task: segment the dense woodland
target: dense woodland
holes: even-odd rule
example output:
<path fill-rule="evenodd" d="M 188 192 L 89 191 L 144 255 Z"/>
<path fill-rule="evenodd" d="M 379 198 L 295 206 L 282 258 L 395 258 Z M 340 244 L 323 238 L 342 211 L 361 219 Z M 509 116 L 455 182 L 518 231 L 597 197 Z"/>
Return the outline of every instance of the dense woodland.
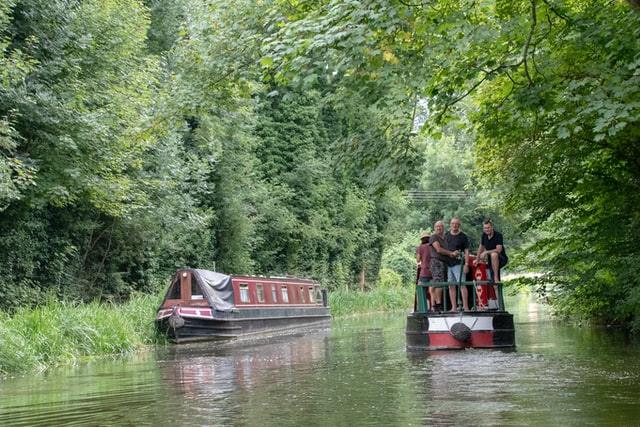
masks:
<path fill-rule="evenodd" d="M 438 219 L 459 215 L 467 232 L 477 241 L 482 217 L 493 216 L 511 248 L 511 269 L 544 273 L 529 284 L 561 313 L 640 325 L 640 14 L 634 2 L 594 0 L 531 0 L 457 1 L 453 0 L 231 1 L 173 0 L 0 0 L 0 307 L 6 310 L 48 299 L 124 301 L 133 291 L 158 292 L 176 268 L 191 266 L 233 273 L 292 274 L 316 277 L 333 289 L 411 284 L 417 234 Z M 406 190 L 466 190 L 466 199 L 427 202 L 407 199 Z"/>

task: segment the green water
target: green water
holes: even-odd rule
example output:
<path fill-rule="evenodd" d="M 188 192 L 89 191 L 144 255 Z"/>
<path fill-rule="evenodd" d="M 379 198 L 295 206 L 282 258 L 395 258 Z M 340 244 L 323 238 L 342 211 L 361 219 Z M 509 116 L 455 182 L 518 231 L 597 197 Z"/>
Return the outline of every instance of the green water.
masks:
<path fill-rule="evenodd" d="M 370 315 L 353 319 L 334 320 L 329 329 L 305 331 L 297 335 L 219 345 L 209 343 L 168 347 L 130 358 L 102 361 L 63 370 L 0 381 L 0 425 L 71 425 L 238 426 L 457 425 L 612 425 L 640 425 L 640 344 L 619 333 L 575 327 L 551 322 L 543 308 L 522 298 L 511 301 L 509 307 L 516 317 L 516 352 L 477 350 L 431 354 L 407 354 L 404 341 L 404 315 Z"/>

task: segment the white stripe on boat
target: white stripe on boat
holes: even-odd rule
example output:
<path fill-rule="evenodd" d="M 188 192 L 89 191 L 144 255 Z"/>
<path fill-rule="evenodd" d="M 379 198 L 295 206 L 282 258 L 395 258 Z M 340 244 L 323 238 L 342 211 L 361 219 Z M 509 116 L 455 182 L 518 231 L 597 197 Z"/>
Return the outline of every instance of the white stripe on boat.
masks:
<path fill-rule="evenodd" d="M 449 331 L 451 326 L 456 323 L 461 322 L 470 328 L 471 331 L 493 331 L 493 317 L 487 316 L 461 316 L 463 317 L 455 316 L 449 317 L 429 317 L 429 332 L 440 332 Z"/>

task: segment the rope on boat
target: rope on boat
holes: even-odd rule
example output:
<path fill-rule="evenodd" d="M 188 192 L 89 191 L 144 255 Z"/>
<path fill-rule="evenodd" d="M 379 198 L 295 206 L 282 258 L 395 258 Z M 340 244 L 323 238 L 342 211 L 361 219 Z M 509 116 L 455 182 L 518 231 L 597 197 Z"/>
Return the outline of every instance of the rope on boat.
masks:
<path fill-rule="evenodd" d="M 168 322 L 170 327 L 173 328 L 175 334 L 175 330 L 180 328 L 184 326 L 185 322 L 183 318 L 177 313 L 177 307 L 174 307 L 171 315 L 169 318 Z"/>

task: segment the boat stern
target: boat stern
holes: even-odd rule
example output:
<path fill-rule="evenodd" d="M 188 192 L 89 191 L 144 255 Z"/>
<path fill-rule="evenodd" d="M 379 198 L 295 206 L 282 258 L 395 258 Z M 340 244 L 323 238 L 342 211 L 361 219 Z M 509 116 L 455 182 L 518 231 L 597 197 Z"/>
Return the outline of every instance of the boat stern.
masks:
<path fill-rule="evenodd" d="M 515 335 L 513 319 L 513 315 L 505 311 L 494 311 L 492 312 L 439 313 L 421 313 L 417 312 L 409 314 L 407 318 L 406 335 L 407 348 L 421 350 L 450 350 L 470 348 L 515 348 Z"/>

